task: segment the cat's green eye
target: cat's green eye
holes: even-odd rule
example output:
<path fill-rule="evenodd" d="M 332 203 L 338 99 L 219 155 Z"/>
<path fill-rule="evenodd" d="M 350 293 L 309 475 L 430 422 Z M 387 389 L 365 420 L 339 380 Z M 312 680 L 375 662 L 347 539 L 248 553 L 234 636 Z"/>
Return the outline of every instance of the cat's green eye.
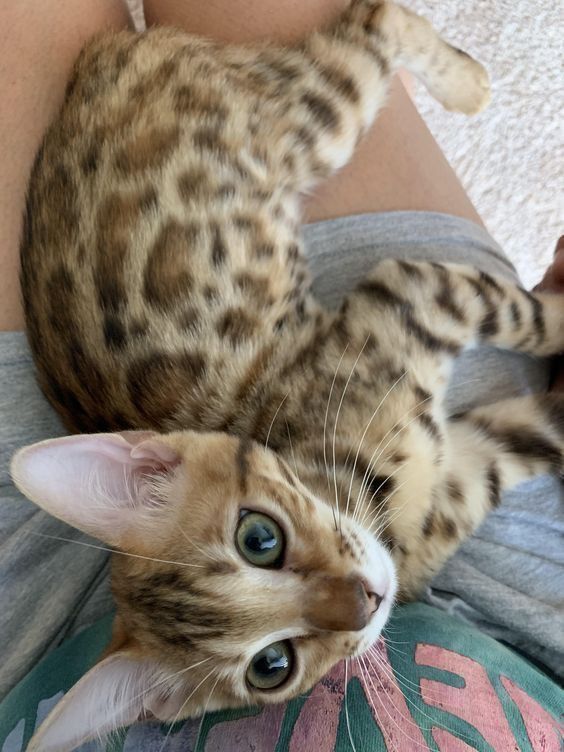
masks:
<path fill-rule="evenodd" d="M 247 682 L 256 689 L 267 690 L 279 687 L 286 681 L 292 670 L 293 662 L 293 654 L 289 641 L 280 641 L 272 644 L 264 648 L 253 657 L 246 673 Z"/>
<path fill-rule="evenodd" d="M 259 567 L 274 567 L 281 566 L 283 560 L 284 546 L 284 535 L 279 525 L 268 516 L 257 512 L 247 512 L 240 518 L 236 532 L 236 545 L 241 555 L 250 563 Z"/>

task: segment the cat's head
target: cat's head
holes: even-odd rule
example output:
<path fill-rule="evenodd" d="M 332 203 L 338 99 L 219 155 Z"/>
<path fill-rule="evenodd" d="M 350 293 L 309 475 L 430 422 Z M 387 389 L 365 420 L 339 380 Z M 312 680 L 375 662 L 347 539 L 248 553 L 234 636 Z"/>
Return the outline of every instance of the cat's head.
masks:
<path fill-rule="evenodd" d="M 361 653 L 376 641 L 388 616 L 396 590 L 394 567 L 386 550 L 355 521 L 335 511 L 334 506 L 310 493 L 277 455 L 255 443 L 220 434 L 126 432 L 70 437 L 43 442 L 19 451 L 11 468 L 16 485 L 31 499 L 57 517 L 105 542 L 120 552 L 113 556 L 112 586 L 117 606 L 113 640 L 104 658 L 67 694 L 41 728 L 31 749 L 60 752 L 96 736 L 146 718 L 174 721 L 214 709 L 285 701 L 311 688 L 338 660 Z"/>

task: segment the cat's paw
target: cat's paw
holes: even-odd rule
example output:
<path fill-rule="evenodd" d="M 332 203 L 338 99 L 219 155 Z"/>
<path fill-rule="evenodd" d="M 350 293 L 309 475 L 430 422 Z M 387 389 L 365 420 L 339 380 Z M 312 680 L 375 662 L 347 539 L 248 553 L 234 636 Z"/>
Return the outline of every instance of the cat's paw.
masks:
<path fill-rule="evenodd" d="M 487 107 L 491 100 L 490 78 L 487 71 L 482 64 L 462 50 L 452 47 L 455 57 L 448 75 L 453 78 L 443 100 L 443 104 L 446 109 L 462 112 L 466 115 L 475 115 Z"/>
<path fill-rule="evenodd" d="M 491 98 L 491 93 L 489 75 L 483 65 L 462 50 L 452 47 L 453 56 L 447 69 L 443 75 L 438 76 L 432 87 L 432 93 L 443 105 L 447 110 L 460 112 L 469 115 L 477 114 L 487 107 Z"/>

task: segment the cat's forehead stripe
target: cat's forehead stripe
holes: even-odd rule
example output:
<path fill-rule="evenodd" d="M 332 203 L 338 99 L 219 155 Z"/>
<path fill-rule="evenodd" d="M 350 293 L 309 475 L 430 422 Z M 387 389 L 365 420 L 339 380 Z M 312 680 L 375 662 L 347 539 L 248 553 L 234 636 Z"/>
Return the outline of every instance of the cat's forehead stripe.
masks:
<path fill-rule="evenodd" d="M 295 491 L 283 487 L 273 479 L 262 476 L 261 479 L 262 490 L 270 500 L 274 501 L 289 517 L 295 530 L 298 531 L 303 531 L 307 529 L 307 519 L 304 515 L 304 505 L 302 502 L 302 496 Z"/>
<path fill-rule="evenodd" d="M 252 441 L 247 438 L 241 438 L 239 441 L 236 453 L 236 464 L 240 491 L 244 497 L 248 495 L 249 456 L 252 450 Z"/>
<path fill-rule="evenodd" d="M 294 479 L 292 475 L 288 469 L 285 462 L 281 458 L 277 456 L 277 462 L 279 470 L 281 474 L 284 479 L 292 488 L 296 489 L 296 484 Z"/>

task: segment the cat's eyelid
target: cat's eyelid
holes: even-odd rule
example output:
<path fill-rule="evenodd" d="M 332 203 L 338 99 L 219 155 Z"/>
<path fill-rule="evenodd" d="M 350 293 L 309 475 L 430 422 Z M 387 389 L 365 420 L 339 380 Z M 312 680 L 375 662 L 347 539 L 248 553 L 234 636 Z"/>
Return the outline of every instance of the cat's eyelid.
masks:
<path fill-rule="evenodd" d="M 287 641 L 292 643 L 296 640 L 307 635 L 303 628 L 289 627 L 291 628 L 282 629 L 267 635 L 255 643 L 252 643 L 244 653 L 242 657 L 243 660 L 249 660 L 255 655 L 266 647 L 274 643 Z"/>
<path fill-rule="evenodd" d="M 283 533 L 287 541 L 289 539 L 288 530 L 291 529 L 290 519 L 282 507 L 282 514 L 278 514 L 280 505 L 276 503 L 276 509 L 273 509 L 275 503 L 271 501 L 265 496 L 266 501 L 259 502 L 255 505 L 249 504 L 241 506 L 239 515 L 237 522 L 242 519 L 241 512 L 244 512 L 244 516 L 250 513 L 260 514 L 270 518 L 276 523 Z"/>

